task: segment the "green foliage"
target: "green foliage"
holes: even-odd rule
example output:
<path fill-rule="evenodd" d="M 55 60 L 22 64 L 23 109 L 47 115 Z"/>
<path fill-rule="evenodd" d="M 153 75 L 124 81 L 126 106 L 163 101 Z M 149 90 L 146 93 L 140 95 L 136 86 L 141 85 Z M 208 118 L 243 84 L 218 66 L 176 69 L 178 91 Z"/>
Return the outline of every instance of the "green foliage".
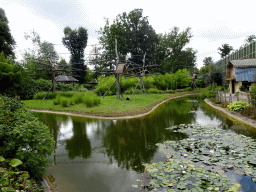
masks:
<path fill-rule="evenodd" d="M 77 31 L 76 29 L 73 30 L 69 27 L 65 27 L 64 30 L 64 35 L 66 35 L 62 38 L 62 42 L 65 47 L 70 51 L 71 55 L 71 61 L 72 67 L 78 69 L 82 69 L 79 71 L 72 71 L 73 76 L 74 75 L 78 75 L 77 79 L 79 80 L 79 83 L 84 83 L 86 75 L 86 65 L 84 65 L 84 50 L 86 47 L 88 38 L 87 29 L 83 28 L 84 27 L 79 27 Z"/>
<path fill-rule="evenodd" d="M 4 96 L 0 96 L 0 154 L 3 154 L 4 158 L 15 158 L 19 159 L 24 163 L 20 167 L 21 170 L 25 170 L 29 172 L 33 176 L 42 177 L 46 169 L 50 162 L 49 155 L 53 152 L 54 148 L 54 142 L 53 138 L 50 133 L 48 127 L 36 119 L 32 113 L 24 108 L 21 103 L 17 98 L 9 98 Z"/>
<path fill-rule="evenodd" d="M 23 162 L 18 159 L 11 159 L 13 160 L 6 159 L 1 156 L 0 157 L 0 187 L 1 191 L 5 192 L 9 191 L 7 192 L 14 191 L 12 192 L 19 191 L 44 191 L 43 188 L 39 187 L 35 181 L 36 180 L 30 179 L 29 173 L 25 171 L 20 171 L 20 169 L 16 167 L 22 164 L 22 163 Z"/>
<path fill-rule="evenodd" d="M 150 63 L 152 60 L 152 56 L 155 50 L 155 45 L 158 41 L 156 32 L 149 23 L 148 18 L 143 16 L 143 9 L 135 9 L 127 14 L 126 12 L 117 15 L 116 19 L 110 25 L 107 18 L 104 28 L 101 28 L 99 32 L 101 34 L 100 41 L 103 47 L 106 51 L 106 54 L 115 54 L 115 40 L 116 38 L 118 43 L 117 46 L 118 51 L 125 57 L 129 53 L 132 55 L 130 60 L 138 64 L 142 64 L 143 55 L 147 52 L 147 58 Z"/>
<path fill-rule="evenodd" d="M 185 47 L 190 41 L 192 37 L 191 30 L 188 26 L 185 30 L 180 32 L 180 30 L 178 27 L 174 26 L 169 33 L 163 34 L 159 34 L 158 36 L 159 42 L 155 53 L 156 63 L 157 63 L 161 64 L 162 68 L 165 72 L 175 72 L 179 69 L 189 67 L 193 68 L 195 66 L 196 58 L 196 51 L 191 48 L 185 48 Z"/>
<path fill-rule="evenodd" d="M 233 111 L 240 111 L 244 109 L 249 106 L 249 104 L 244 102 L 245 101 L 236 101 L 232 103 L 227 106 L 228 110 Z"/>
<path fill-rule="evenodd" d="M 192 91 L 194 89 L 191 87 L 187 87 L 186 86 L 185 91 Z"/>
<path fill-rule="evenodd" d="M 150 93 L 157 94 L 158 92 L 158 90 L 154 88 L 151 88 L 147 91 Z"/>
<path fill-rule="evenodd" d="M 233 47 L 226 43 L 227 44 L 223 44 L 221 48 L 220 46 L 218 49 L 220 51 L 219 54 L 221 55 L 221 59 L 222 58 L 228 55 L 233 49 Z"/>
<path fill-rule="evenodd" d="M 54 105 L 59 105 L 60 104 L 61 96 L 62 95 L 57 95 L 55 99 L 53 101 Z"/>
<path fill-rule="evenodd" d="M 12 97 L 19 96 L 23 99 L 31 99 L 36 89 L 31 79 L 26 72 L 25 72 L 23 67 L 18 63 L 14 62 L 9 58 L 5 58 L 3 53 L 1 54 L 0 55 L 0 94 L 5 94 Z"/>
<path fill-rule="evenodd" d="M 88 107 L 93 107 L 91 106 L 99 105 L 101 99 L 97 95 L 92 92 L 88 92 L 90 91 L 83 93 L 85 92 L 62 92 L 56 93 L 57 95 L 55 99 L 53 101 L 54 105 L 59 105 L 60 103 L 63 107 L 67 107 L 69 105 L 71 105 L 83 103 Z"/>
<path fill-rule="evenodd" d="M 67 107 L 69 103 L 69 99 L 66 97 L 61 97 L 60 99 L 60 103 L 63 107 Z"/>
<path fill-rule="evenodd" d="M 217 87 L 219 91 L 224 91 L 224 86 L 219 86 Z"/>
<path fill-rule="evenodd" d="M 184 88 L 189 86 L 191 82 L 190 80 L 189 71 L 186 69 L 180 69 L 174 74 L 167 73 L 164 75 L 144 76 L 143 79 L 144 84 L 147 89 L 153 89 L 162 90 L 171 89 Z M 109 76 L 105 77 L 99 77 L 98 80 L 98 84 L 94 90 L 96 94 L 101 96 L 105 93 L 115 80 L 115 76 Z M 126 79 L 122 76 L 121 75 L 120 81 L 121 91 L 122 93 L 131 94 L 138 83 L 139 82 L 139 78 L 132 78 Z M 116 85 L 113 85 L 110 90 L 111 92 L 107 95 L 115 94 L 116 92 Z M 140 89 L 140 83 L 137 88 L 138 89 Z"/>
<path fill-rule="evenodd" d="M 101 100 L 98 96 L 91 92 L 89 92 L 85 94 L 82 100 L 83 103 L 86 104 L 87 107 L 92 107 L 100 104 Z"/>
<path fill-rule="evenodd" d="M 216 83 L 212 83 L 212 85 L 208 85 L 205 89 L 203 89 L 200 95 L 200 98 L 204 99 L 205 98 L 209 98 L 216 97 L 216 91 L 217 85 Z"/>
<path fill-rule="evenodd" d="M 250 87 L 250 92 L 249 90 L 250 96 L 250 104 L 254 107 L 256 107 L 256 86 L 254 85 Z"/>
<path fill-rule="evenodd" d="M 256 108 L 251 106 L 251 105 L 247 107 L 246 107 L 240 111 L 241 113 L 242 114 L 247 117 L 251 118 L 252 119 L 256 119 Z"/>
<path fill-rule="evenodd" d="M 10 31 L 10 27 L 9 29 L 8 23 L 9 23 L 4 10 L 1 7 L 0 10 L 0 44 L 0 54 L 2 51 L 4 55 L 7 56 L 14 57 L 14 51 L 13 53 L 15 43 L 14 39 L 11 34 Z"/>

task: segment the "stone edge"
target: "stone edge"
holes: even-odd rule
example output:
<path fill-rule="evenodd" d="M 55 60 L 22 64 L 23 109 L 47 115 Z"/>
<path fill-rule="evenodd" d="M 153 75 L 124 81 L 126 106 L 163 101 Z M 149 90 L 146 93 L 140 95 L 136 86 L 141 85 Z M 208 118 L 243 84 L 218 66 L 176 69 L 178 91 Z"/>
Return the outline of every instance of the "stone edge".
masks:
<path fill-rule="evenodd" d="M 246 117 L 241 117 L 237 114 L 239 113 L 229 111 L 228 109 L 220 107 L 215 105 L 210 101 L 208 99 L 204 99 L 205 102 L 212 107 L 220 111 L 221 111 L 227 115 L 239 121 L 252 127 L 256 128 L 256 121 L 248 118 Z"/>

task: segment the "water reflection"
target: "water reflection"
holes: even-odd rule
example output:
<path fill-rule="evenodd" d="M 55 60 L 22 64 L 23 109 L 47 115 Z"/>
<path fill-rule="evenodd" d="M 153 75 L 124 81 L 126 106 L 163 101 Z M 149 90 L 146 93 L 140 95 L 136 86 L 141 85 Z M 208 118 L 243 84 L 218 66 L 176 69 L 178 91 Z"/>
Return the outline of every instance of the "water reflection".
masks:
<path fill-rule="evenodd" d="M 56 142 L 56 146 L 55 154 L 52 158 L 55 163 L 55 167 L 49 167 L 48 174 L 52 174 L 56 179 L 59 191 L 84 191 L 85 186 L 91 190 L 88 191 L 135 191 L 131 184 L 136 184 L 136 178 L 141 178 L 140 173 L 144 170 L 143 163 L 149 163 L 161 159 L 162 152 L 159 152 L 155 144 L 160 143 L 166 140 L 179 140 L 187 137 L 186 135 L 177 133 L 172 133 L 165 129 L 173 125 L 184 124 L 197 124 L 220 127 L 229 131 L 255 137 L 255 129 L 240 124 L 236 124 L 226 116 L 213 109 L 201 101 L 191 101 L 187 102 L 186 100 L 194 100 L 197 98 L 185 98 L 171 101 L 158 107 L 155 111 L 144 117 L 124 120 L 101 120 L 61 115 L 51 114 L 35 113 L 41 121 L 48 125 L 53 136 Z"/>

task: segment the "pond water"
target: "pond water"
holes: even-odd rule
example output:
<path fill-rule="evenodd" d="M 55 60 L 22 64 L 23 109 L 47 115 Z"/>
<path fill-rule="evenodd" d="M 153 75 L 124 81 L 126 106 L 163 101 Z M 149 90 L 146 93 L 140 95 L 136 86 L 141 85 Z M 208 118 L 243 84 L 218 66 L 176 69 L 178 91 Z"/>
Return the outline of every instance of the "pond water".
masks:
<path fill-rule="evenodd" d="M 159 151 L 155 144 L 163 142 L 167 140 L 179 140 L 187 137 L 179 133 L 172 133 L 165 128 L 181 124 L 199 124 L 205 126 L 212 126 L 224 129 L 229 132 L 233 132 L 256 138 L 256 129 L 245 125 L 237 124 L 225 115 L 213 109 L 202 101 L 198 100 L 194 97 L 172 100 L 160 106 L 150 114 L 143 117 L 130 119 L 118 120 L 104 120 L 54 114 L 34 113 L 39 119 L 49 126 L 51 132 L 54 136 L 56 143 L 55 154 L 51 156 L 53 163 L 47 170 L 47 174 L 53 175 L 58 191 L 65 192 L 78 192 L 82 191 L 99 192 L 120 192 L 140 191 L 140 186 L 143 181 L 136 181 L 145 177 L 143 163 L 149 163 L 166 160 L 166 156 L 163 152 Z M 256 184 L 248 177 L 243 176 L 231 175 L 231 180 L 242 185 L 241 191 L 256 191 Z M 132 187 L 133 184 L 138 185 L 138 190 Z"/>

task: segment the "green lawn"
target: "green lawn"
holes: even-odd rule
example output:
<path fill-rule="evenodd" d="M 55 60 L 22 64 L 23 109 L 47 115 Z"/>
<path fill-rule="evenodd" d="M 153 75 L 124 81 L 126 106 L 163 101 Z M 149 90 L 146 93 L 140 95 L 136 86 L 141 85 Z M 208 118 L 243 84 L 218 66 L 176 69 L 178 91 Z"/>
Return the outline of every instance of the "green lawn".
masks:
<path fill-rule="evenodd" d="M 144 113 L 148 111 L 155 105 L 166 99 L 178 96 L 187 94 L 189 92 L 180 92 L 182 93 L 168 94 L 160 94 L 140 95 L 123 95 L 120 100 L 116 99 L 116 96 L 106 96 L 103 100 L 101 97 L 101 103 L 97 106 L 89 108 L 84 104 L 79 104 L 73 105 L 66 107 L 59 105 L 54 105 L 52 100 L 27 100 L 23 101 L 25 107 L 32 109 L 38 109 L 58 111 L 65 111 L 69 112 L 80 113 L 89 115 L 108 116 L 117 116 L 134 115 Z M 126 101 L 127 96 L 131 99 Z"/>

